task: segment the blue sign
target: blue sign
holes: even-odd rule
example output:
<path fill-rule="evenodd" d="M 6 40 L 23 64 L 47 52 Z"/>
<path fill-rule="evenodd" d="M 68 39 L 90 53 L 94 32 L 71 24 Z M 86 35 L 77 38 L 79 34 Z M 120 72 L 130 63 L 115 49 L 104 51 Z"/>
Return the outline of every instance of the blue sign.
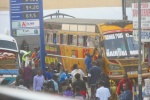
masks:
<path fill-rule="evenodd" d="M 41 52 L 40 57 L 41 64 L 40 62 L 43 71 L 45 71 L 45 49 L 44 44 L 45 46 L 44 41 L 44 32 L 43 15 L 43 0 L 10 0 L 10 25 L 11 35 L 14 36 L 20 36 L 21 33 L 21 36 L 29 35 L 33 35 L 31 32 L 33 32 L 35 30 L 39 30 L 40 38 L 40 54 Z M 28 24 L 28 23 L 32 23 L 33 24 Z M 33 34 L 35 35 L 39 35 L 37 34 Z M 36 28 L 39 27 L 39 29 Z"/>

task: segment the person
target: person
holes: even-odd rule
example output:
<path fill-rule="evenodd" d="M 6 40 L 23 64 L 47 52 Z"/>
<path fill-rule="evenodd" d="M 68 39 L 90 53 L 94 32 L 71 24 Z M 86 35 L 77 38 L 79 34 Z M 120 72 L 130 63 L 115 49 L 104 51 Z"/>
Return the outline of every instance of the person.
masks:
<path fill-rule="evenodd" d="M 59 81 L 62 85 L 69 85 L 69 81 L 70 77 L 68 74 L 68 70 L 66 68 L 60 76 Z"/>
<path fill-rule="evenodd" d="M 91 67 L 92 69 L 92 57 L 94 56 L 97 49 L 95 48 L 92 55 L 91 56 L 89 52 L 86 52 L 85 56 L 86 54 L 86 56 L 84 60 L 84 62 L 86 66 L 86 71 L 88 74 Z M 88 75 L 88 87 L 90 87 L 90 77 Z"/>
<path fill-rule="evenodd" d="M 51 62 L 50 66 L 52 69 L 53 74 L 55 70 L 56 71 L 57 71 L 57 67 L 55 66 L 54 62 Z"/>
<path fill-rule="evenodd" d="M 17 89 L 20 89 L 28 91 L 30 90 L 28 88 L 24 86 L 24 81 L 25 80 L 21 79 L 19 81 L 19 86 L 17 86 Z"/>
<path fill-rule="evenodd" d="M 57 72 L 61 74 L 62 73 L 64 69 L 61 62 L 58 62 L 56 68 L 57 66 Z"/>
<path fill-rule="evenodd" d="M 52 66 L 51 68 L 49 65 L 48 70 L 45 75 L 46 80 L 49 80 L 53 78 Z"/>
<path fill-rule="evenodd" d="M 96 87 L 96 83 L 100 76 L 101 72 L 100 68 L 96 66 L 96 62 L 94 60 L 92 63 L 93 67 L 90 69 L 89 74 L 91 75 L 89 75 L 91 78 L 91 82 L 90 80 L 91 86 L 91 98 L 94 99 L 95 98 L 94 93 L 96 92 L 94 92 Z"/>
<path fill-rule="evenodd" d="M 126 51 L 126 46 L 124 40 L 122 38 L 120 46 L 122 47 L 120 47 L 122 51 Z M 130 47 L 130 46 L 129 45 L 129 47 Z"/>
<path fill-rule="evenodd" d="M 44 80 L 44 75 L 43 77 L 42 73 L 40 69 L 37 70 L 37 74 L 38 75 L 34 76 L 33 85 L 33 90 L 36 91 L 41 91 L 43 86 Z"/>
<path fill-rule="evenodd" d="M 133 100 L 132 97 L 132 93 L 130 89 L 129 88 L 129 84 L 128 83 L 124 83 L 123 86 L 123 90 L 125 90 L 121 93 L 120 98 L 120 100 Z"/>
<path fill-rule="evenodd" d="M 111 95 L 109 89 L 104 87 L 103 85 L 104 85 L 103 81 L 99 81 L 99 83 L 98 87 L 99 87 L 96 91 L 96 98 L 98 98 L 98 100 L 109 100 L 109 98 Z"/>
<path fill-rule="evenodd" d="M 58 93 L 58 83 L 54 80 L 58 77 L 54 75 L 53 74 L 53 79 L 48 80 L 45 82 L 44 83 L 46 86 L 46 91 L 50 92 L 51 93 Z"/>
<path fill-rule="evenodd" d="M 21 49 L 22 50 L 26 50 L 26 48 L 30 48 L 29 47 L 26 41 L 26 40 L 23 40 L 21 46 L 20 50 Z"/>
<path fill-rule="evenodd" d="M 92 69 L 92 57 L 94 56 L 97 49 L 95 47 L 93 54 L 91 56 L 89 52 L 86 52 L 85 56 L 86 54 L 86 56 L 84 60 L 85 66 L 86 64 L 86 70 L 88 74 L 89 71 L 91 67 Z"/>
<path fill-rule="evenodd" d="M 36 57 L 37 51 L 37 47 L 34 47 L 34 53 L 33 51 L 31 58 L 32 56 L 32 61 L 34 61 L 34 67 L 37 67 L 37 60 L 35 59 Z"/>
<path fill-rule="evenodd" d="M 85 78 L 85 75 L 82 70 L 78 68 L 77 64 L 74 64 L 73 67 L 73 71 L 71 73 L 72 79 L 72 83 L 76 81 L 75 75 L 78 73 L 80 74 L 80 78 L 82 81 L 84 76 Z"/>
<path fill-rule="evenodd" d="M 63 96 L 72 97 L 73 97 L 73 93 L 70 86 L 67 86 L 66 90 L 63 94 Z"/>
<path fill-rule="evenodd" d="M 75 76 L 76 80 L 73 84 L 73 86 L 72 84 L 74 94 L 77 86 L 80 88 L 80 94 L 85 98 L 86 98 L 86 94 L 88 94 L 88 96 L 89 96 L 86 86 L 85 82 L 83 80 L 82 81 L 80 77 L 81 77 L 79 73 L 78 72 Z"/>
<path fill-rule="evenodd" d="M 54 35 L 53 43 L 56 44 L 57 42 L 56 37 L 56 33 L 54 33 L 53 37 Z"/>
<path fill-rule="evenodd" d="M 104 87 L 108 88 L 109 90 L 110 88 L 110 81 L 108 80 L 110 80 L 108 76 L 109 75 L 104 74 L 106 73 L 101 72 L 100 77 L 97 82 L 98 85 L 99 81 L 103 81 L 104 83 Z"/>
<path fill-rule="evenodd" d="M 19 80 L 22 79 L 23 79 L 23 75 L 24 71 L 23 68 L 19 68 L 18 73 L 19 73 L 16 78 L 15 85 L 15 86 L 19 86 Z"/>
<path fill-rule="evenodd" d="M 129 84 L 129 88 L 132 92 L 132 83 L 130 79 L 129 79 L 127 74 L 124 74 L 123 77 L 123 79 L 119 81 L 117 88 L 117 89 L 116 93 L 119 98 L 120 95 L 123 91 L 123 84 L 125 83 Z"/>
<path fill-rule="evenodd" d="M 81 87 L 77 86 L 75 88 L 75 95 L 74 96 L 75 100 L 84 100 L 84 96 L 80 94 L 80 88 Z"/>
<path fill-rule="evenodd" d="M 22 59 L 23 65 L 26 67 L 25 63 L 28 63 L 25 61 L 29 58 L 27 57 L 31 54 L 31 50 L 30 52 L 29 47 L 28 47 L 25 49 L 27 53 L 23 54 Z"/>
<path fill-rule="evenodd" d="M 104 62 L 102 56 L 100 55 L 98 55 L 98 57 L 96 61 L 98 63 L 96 64 L 99 68 L 100 66 L 101 71 L 102 70 L 104 66 Z"/>
<path fill-rule="evenodd" d="M 24 85 L 29 89 L 30 89 L 30 85 L 32 76 L 32 69 L 30 65 L 28 63 L 28 66 L 24 67 L 23 66 L 24 74 L 23 72 Z"/>

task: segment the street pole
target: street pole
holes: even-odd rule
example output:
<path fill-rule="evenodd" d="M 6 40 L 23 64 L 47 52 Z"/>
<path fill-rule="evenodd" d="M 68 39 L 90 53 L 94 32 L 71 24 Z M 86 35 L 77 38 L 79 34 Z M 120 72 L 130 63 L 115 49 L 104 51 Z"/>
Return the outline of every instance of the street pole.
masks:
<path fill-rule="evenodd" d="M 40 62 L 41 68 L 44 74 L 45 70 L 45 45 L 44 41 L 45 43 L 44 36 L 44 28 L 43 15 L 43 0 L 39 0 L 40 4 L 40 8 L 41 6 L 40 11 Z"/>
<path fill-rule="evenodd" d="M 139 39 L 138 39 L 139 41 L 138 45 L 139 43 L 139 60 L 138 73 L 138 79 L 139 93 L 138 97 L 139 99 L 137 100 L 142 100 L 142 74 L 141 61 L 142 60 L 141 55 L 141 0 L 138 0 L 138 33 Z"/>
<path fill-rule="evenodd" d="M 122 12 L 123 20 L 127 20 L 126 11 L 126 0 L 122 0 Z"/>

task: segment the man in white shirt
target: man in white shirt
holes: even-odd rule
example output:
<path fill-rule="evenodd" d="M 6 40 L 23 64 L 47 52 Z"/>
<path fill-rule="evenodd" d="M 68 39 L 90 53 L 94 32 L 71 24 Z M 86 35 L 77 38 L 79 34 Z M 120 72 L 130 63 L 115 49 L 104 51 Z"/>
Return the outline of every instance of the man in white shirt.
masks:
<path fill-rule="evenodd" d="M 103 85 L 103 81 L 100 81 L 98 86 L 100 87 L 96 90 L 96 96 L 98 99 L 99 100 L 109 100 L 109 98 L 111 95 L 109 89 L 104 87 Z"/>

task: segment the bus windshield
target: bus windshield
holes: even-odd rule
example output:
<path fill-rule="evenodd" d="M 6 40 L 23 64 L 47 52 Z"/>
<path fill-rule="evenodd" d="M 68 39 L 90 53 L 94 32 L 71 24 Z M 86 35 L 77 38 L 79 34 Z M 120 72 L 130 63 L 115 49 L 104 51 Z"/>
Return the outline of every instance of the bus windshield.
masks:
<path fill-rule="evenodd" d="M 113 34 L 109 34 L 105 35 L 105 39 L 104 46 L 105 44 L 106 53 L 107 57 L 122 56 L 127 56 L 127 50 L 125 44 L 123 33 L 115 33 Z"/>
<path fill-rule="evenodd" d="M 15 42 L 8 41 L 4 40 L 0 40 L 0 48 L 4 48 L 8 49 L 17 50 L 17 47 Z"/>
<path fill-rule="evenodd" d="M 109 34 L 105 35 L 105 41 L 104 43 L 106 51 L 106 56 L 109 57 L 127 57 L 135 55 L 139 54 L 138 53 L 138 46 L 137 42 L 133 41 L 132 34 L 133 33 L 112 33 L 114 34 Z"/>
<path fill-rule="evenodd" d="M 133 37 L 132 33 L 127 33 L 126 32 L 125 37 L 127 41 L 127 47 L 128 45 L 130 55 L 138 55 L 138 51 L 139 45 L 138 47 L 138 42 L 133 39 Z"/>

